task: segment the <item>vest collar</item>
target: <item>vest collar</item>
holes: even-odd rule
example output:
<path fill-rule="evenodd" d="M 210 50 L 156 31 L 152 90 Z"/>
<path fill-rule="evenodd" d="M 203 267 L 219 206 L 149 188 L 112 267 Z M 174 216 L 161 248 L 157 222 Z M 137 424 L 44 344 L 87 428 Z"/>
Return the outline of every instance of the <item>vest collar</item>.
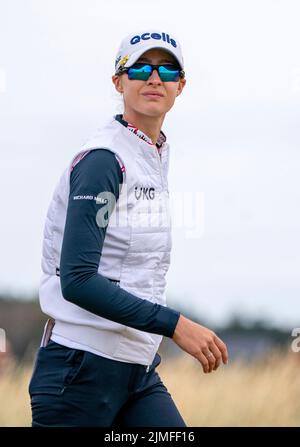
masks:
<path fill-rule="evenodd" d="M 136 135 L 141 139 L 151 145 L 154 145 L 151 139 L 143 132 L 134 125 L 124 120 L 122 114 L 118 114 L 114 116 L 115 119 L 130 131 Z M 166 135 L 162 132 L 164 131 L 160 131 L 160 134 L 158 140 L 156 144 L 157 149 L 161 149 L 162 145 L 166 142 Z"/>

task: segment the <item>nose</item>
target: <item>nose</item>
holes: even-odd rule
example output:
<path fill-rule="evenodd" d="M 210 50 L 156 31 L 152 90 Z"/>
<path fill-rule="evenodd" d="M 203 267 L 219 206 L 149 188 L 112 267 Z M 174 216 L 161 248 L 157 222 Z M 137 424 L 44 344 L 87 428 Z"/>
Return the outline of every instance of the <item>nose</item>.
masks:
<path fill-rule="evenodd" d="M 158 71 L 157 69 L 154 69 L 152 73 L 147 82 L 149 84 L 154 84 L 158 85 L 162 83 L 162 82 L 159 76 Z"/>

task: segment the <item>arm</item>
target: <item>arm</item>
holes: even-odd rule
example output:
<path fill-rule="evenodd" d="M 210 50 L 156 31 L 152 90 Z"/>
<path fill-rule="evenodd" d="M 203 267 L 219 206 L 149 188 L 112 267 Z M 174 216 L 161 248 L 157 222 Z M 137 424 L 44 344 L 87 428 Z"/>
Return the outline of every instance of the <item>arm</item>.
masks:
<path fill-rule="evenodd" d="M 60 274 L 62 293 L 65 299 L 88 311 L 105 318 L 143 331 L 172 337 L 179 318 L 180 313 L 170 308 L 144 300 L 126 291 L 98 273 L 98 268 L 107 227 L 98 227 L 96 220 L 96 214 L 103 204 L 97 204 L 95 200 L 81 199 L 73 200 L 77 196 L 96 196 L 101 192 L 108 191 L 114 194 L 117 202 L 119 195 L 119 185 L 123 181 L 121 169 L 115 155 L 110 151 L 102 149 L 90 151 L 74 168 L 70 177 L 70 191 L 60 263 Z"/>

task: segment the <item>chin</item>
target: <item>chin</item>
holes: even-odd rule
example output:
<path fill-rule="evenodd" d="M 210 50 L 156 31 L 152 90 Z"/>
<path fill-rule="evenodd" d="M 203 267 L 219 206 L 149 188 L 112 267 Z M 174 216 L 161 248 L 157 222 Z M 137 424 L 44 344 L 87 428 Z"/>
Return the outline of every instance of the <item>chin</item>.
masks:
<path fill-rule="evenodd" d="M 150 117 L 157 118 L 162 116 L 165 115 L 166 111 L 164 108 L 163 110 L 160 106 L 159 108 L 154 106 L 155 107 L 147 107 L 143 108 L 140 112 L 142 114 Z"/>

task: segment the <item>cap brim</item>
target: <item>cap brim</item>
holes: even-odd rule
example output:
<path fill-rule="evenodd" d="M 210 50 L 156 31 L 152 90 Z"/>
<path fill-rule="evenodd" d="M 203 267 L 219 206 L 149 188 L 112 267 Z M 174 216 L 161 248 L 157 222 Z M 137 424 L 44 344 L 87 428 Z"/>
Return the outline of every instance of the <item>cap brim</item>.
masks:
<path fill-rule="evenodd" d="M 167 49 L 164 45 L 158 45 L 160 44 L 156 45 L 149 45 L 148 47 L 144 47 L 141 50 L 137 51 L 131 55 L 124 66 L 125 67 L 129 67 L 133 65 L 139 58 L 139 57 L 147 51 L 151 49 L 162 49 L 168 53 L 176 59 L 180 66 L 183 71 L 183 67 L 182 63 L 173 52 Z"/>

